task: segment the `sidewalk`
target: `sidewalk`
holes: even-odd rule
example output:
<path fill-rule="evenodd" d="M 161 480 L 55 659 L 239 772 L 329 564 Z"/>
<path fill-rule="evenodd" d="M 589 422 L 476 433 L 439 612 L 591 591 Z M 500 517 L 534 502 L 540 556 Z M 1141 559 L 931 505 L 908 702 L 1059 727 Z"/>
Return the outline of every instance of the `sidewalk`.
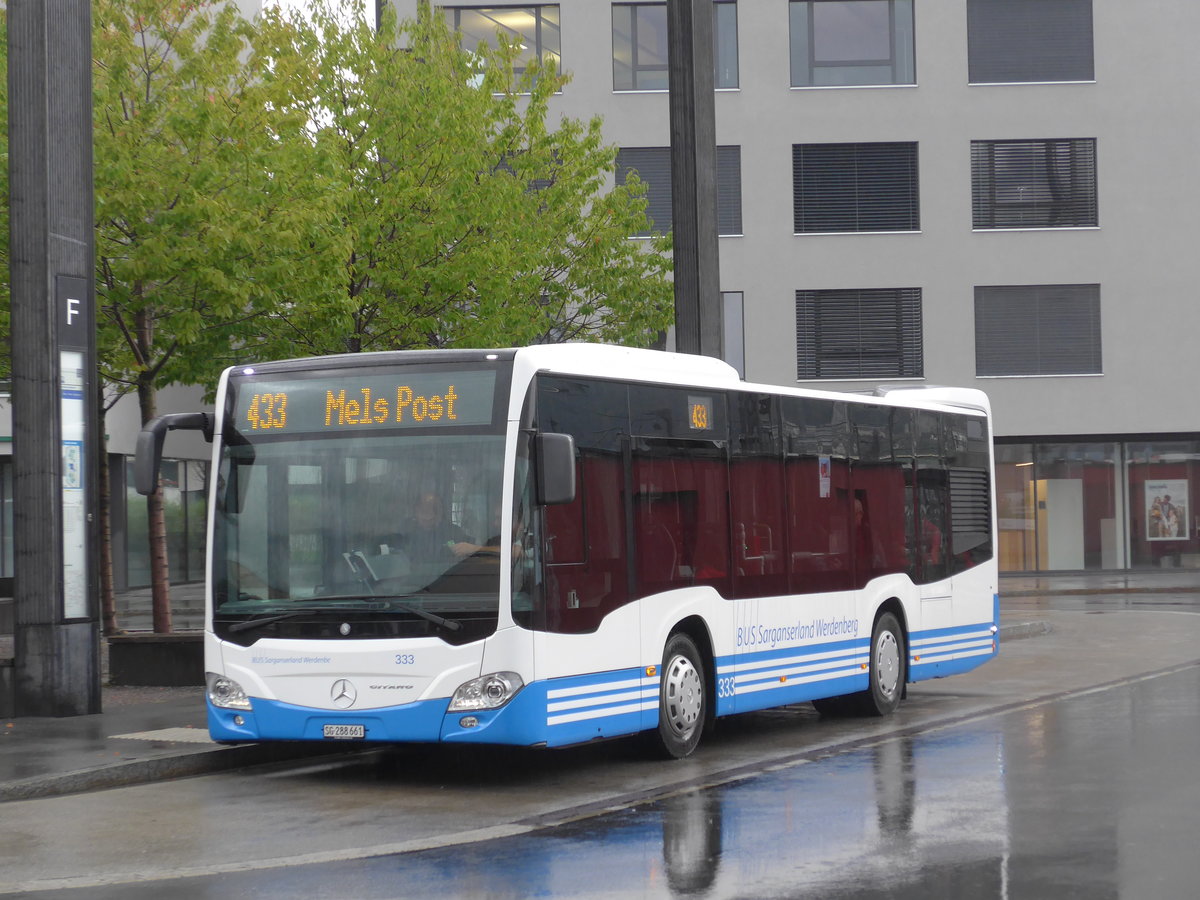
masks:
<path fill-rule="evenodd" d="M 203 687 L 121 687 L 104 685 L 101 714 L 57 719 L 37 717 L 0 719 L 0 802 L 118 787 L 312 755 L 346 752 L 348 746 L 323 744 L 270 744 L 222 746 L 208 739 Z M 1200 593 L 1200 573 L 1141 576 L 1121 573 L 1090 576 L 1001 576 L 1001 597 L 1141 593 Z M 1001 641 L 1046 634 L 1050 626 L 1029 609 L 1004 610 L 1001 606 Z M 202 613 L 192 602 L 199 588 L 187 588 L 175 596 L 182 609 L 175 619 L 177 629 L 191 627 L 192 617 Z M 121 614 L 121 624 L 128 630 L 148 614 L 139 593 L 123 597 L 127 610 Z M 0 635 L 0 662 L 12 656 L 11 636 Z"/>

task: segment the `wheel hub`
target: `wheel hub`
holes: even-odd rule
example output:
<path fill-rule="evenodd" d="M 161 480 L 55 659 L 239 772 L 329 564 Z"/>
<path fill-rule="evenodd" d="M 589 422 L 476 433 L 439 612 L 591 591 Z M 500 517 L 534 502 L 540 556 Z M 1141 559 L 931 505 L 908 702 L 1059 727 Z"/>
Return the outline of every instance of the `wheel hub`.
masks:
<path fill-rule="evenodd" d="M 876 662 L 877 684 L 879 691 L 889 700 L 895 696 L 899 685 L 900 669 L 900 662 L 899 645 L 895 636 L 889 630 L 880 632 L 876 646 Z"/>
<path fill-rule="evenodd" d="M 701 713 L 702 701 L 702 681 L 699 673 L 688 658 L 677 656 L 670 661 L 664 676 L 664 698 L 665 718 L 673 732 L 683 739 L 687 738 L 696 727 Z"/>

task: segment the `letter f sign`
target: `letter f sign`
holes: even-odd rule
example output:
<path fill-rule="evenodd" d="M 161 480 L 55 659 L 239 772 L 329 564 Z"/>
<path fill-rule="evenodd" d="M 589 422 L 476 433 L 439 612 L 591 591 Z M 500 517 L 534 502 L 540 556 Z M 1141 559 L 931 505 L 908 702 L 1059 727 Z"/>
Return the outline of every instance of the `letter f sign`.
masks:
<path fill-rule="evenodd" d="M 67 303 L 67 325 L 69 326 L 73 325 L 73 318 L 80 314 L 79 308 L 80 304 L 80 299 L 68 297 L 66 301 Z"/>

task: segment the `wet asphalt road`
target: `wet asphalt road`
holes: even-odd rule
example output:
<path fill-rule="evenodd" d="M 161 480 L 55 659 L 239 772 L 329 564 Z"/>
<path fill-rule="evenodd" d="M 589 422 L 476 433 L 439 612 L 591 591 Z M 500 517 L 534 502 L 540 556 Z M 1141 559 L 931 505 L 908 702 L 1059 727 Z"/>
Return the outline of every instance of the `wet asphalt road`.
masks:
<path fill-rule="evenodd" d="M 217 823 L 223 805 L 230 816 L 226 835 L 211 827 L 176 836 L 180 845 L 206 839 L 222 849 L 196 877 L 176 879 L 162 859 L 144 859 L 143 875 L 66 890 L 29 891 L 15 896 L 114 898 L 480 897 L 1147 898 L 1192 898 L 1200 893 L 1200 615 L 1186 599 L 1165 596 L 1131 607 L 1128 599 L 1069 598 L 1045 612 L 1057 625 L 1053 634 L 1014 643 L 1001 659 L 974 673 L 915 690 L 900 714 L 884 723 L 820 720 L 806 707 L 737 719 L 718 733 L 688 772 L 696 776 L 656 791 L 642 776 L 682 771 L 644 765 L 625 742 L 570 753 L 432 756 L 427 753 L 376 754 L 337 768 L 213 777 L 108 794 L 115 830 L 131 810 L 168 802 L 206 804 L 191 812 Z M 439 847 L 434 828 L 414 852 L 391 852 L 383 841 L 406 834 L 405 815 L 466 823 L 520 822 L 514 835 Z M 5 806 L 0 814 L 62 815 L 104 801 L 99 796 Z M 595 799 L 560 811 L 573 786 L 612 782 L 614 812 Z M 366 846 L 370 835 L 378 845 L 369 858 L 317 858 L 319 847 Z M 542 829 L 534 794 L 544 790 L 563 798 Z M 286 846 L 308 851 L 284 865 L 254 863 Z M 214 871 L 242 853 L 246 871 Z M 238 812 L 254 807 L 267 815 L 242 824 Z M 156 809 L 160 830 L 174 820 Z M 336 811 L 345 830 L 330 829 Z"/>
<path fill-rule="evenodd" d="M 705 791 L 689 791 L 660 801 L 526 835 L 462 847 L 369 859 L 87 891 L 88 897 L 257 898 L 637 897 L 970 898 L 1186 898 L 1196 896 L 1200 875 L 1197 836 L 1200 824 L 1200 780 L 1194 776 L 1200 741 L 1200 666 L 950 728 L 882 741 L 875 746 L 802 764 Z"/>

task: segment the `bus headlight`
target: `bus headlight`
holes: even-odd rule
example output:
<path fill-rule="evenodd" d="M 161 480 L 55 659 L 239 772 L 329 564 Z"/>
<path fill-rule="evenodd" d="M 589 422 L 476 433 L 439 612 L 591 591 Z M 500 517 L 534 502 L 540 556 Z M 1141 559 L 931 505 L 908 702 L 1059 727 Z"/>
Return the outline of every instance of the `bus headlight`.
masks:
<path fill-rule="evenodd" d="M 224 676 L 212 672 L 206 673 L 207 697 L 214 706 L 230 709 L 252 710 L 250 701 L 243 689 L 237 682 Z"/>
<path fill-rule="evenodd" d="M 459 686 L 452 697 L 448 712 L 459 712 L 495 709 L 504 705 L 524 687 L 524 682 L 517 673 L 511 671 L 494 673 L 471 680 Z"/>

